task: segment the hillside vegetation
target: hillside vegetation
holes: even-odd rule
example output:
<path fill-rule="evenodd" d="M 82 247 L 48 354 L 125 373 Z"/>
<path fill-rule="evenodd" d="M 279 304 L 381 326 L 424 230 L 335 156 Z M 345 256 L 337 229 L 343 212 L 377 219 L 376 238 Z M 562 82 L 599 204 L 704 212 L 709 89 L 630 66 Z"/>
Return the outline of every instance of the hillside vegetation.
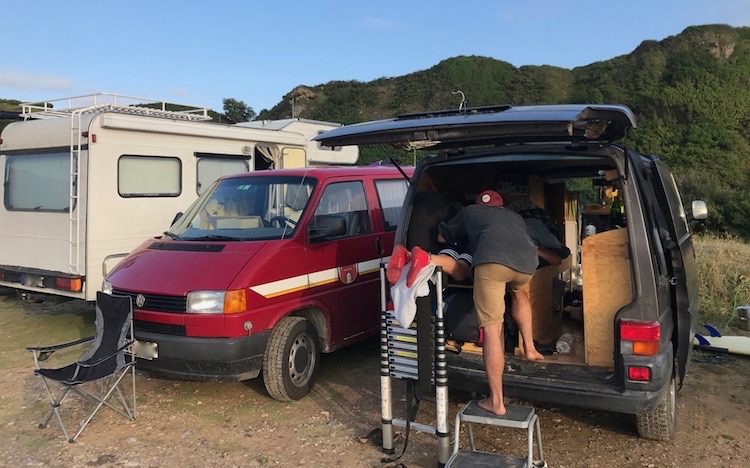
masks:
<path fill-rule="evenodd" d="M 445 60 L 430 69 L 399 77 L 381 78 L 370 82 L 336 81 L 314 86 L 300 85 L 275 106 L 258 114 L 260 119 L 289 118 L 294 100 L 295 116 L 346 123 L 393 117 L 398 114 L 459 107 L 460 98 L 451 92 L 458 90 L 464 91 L 469 107 L 509 103 L 515 105 L 567 103 L 620 103 L 630 106 L 636 114 L 638 126 L 624 142 L 643 153 L 656 154 L 671 165 L 685 201 L 702 198 L 709 203 L 710 217 L 705 226 L 712 232 L 725 232 L 750 238 L 750 27 L 735 28 L 723 25 L 689 27 L 680 34 L 661 41 L 645 41 L 631 53 L 571 70 L 549 66 L 526 66 L 518 68 L 502 61 L 484 57 L 457 57 Z M 362 152 L 362 164 L 382 158 L 383 152 L 366 147 Z"/>

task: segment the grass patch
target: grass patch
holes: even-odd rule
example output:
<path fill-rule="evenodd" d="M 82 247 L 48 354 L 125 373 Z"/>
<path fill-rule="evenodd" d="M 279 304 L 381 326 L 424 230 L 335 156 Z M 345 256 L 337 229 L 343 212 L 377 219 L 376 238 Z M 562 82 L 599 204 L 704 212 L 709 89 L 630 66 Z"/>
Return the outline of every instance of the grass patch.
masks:
<path fill-rule="evenodd" d="M 736 306 L 750 304 L 750 245 L 736 238 L 719 237 L 714 235 L 695 236 L 695 244 L 700 290 L 700 322 L 713 324 L 722 334 L 731 326 L 736 325 Z"/>
<path fill-rule="evenodd" d="M 69 307 L 62 310 L 54 310 L 34 309 L 33 314 L 27 311 L 22 302 L 11 296 L 0 297 L 0 355 L 0 370 L 13 369 L 24 363 L 33 363 L 33 356 L 26 350 L 26 346 L 50 345 L 74 340 L 94 333 L 94 323 L 95 315 L 92 308 L 84 307 Z M 51 359 L 66 359 L 70 357 L 71 362 L 82 355 L 87 345 L 68 350 L 57 352 Z"/>

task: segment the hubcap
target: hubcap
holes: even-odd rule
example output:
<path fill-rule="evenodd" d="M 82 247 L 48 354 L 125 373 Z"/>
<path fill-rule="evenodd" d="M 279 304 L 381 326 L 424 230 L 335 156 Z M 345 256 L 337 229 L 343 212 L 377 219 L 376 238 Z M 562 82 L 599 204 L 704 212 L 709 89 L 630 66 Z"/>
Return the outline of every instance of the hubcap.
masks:
<path fill-rule="evenodd" d="M 295 386 L 304 386 L 311 378 L 315 363 L 314 345 L 311 340 L 311 337 L 304 332 L 296 337 L 290 349 L 288 365 L 290 379 Z"/>

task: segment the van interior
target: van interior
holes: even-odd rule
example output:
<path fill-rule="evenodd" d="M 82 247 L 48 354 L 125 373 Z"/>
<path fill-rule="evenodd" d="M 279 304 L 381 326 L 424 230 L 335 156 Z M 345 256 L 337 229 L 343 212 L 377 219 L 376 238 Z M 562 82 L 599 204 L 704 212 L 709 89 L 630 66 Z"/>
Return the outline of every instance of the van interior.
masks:
<path fill-rule="evenodd" d="M 456 165 L 449 159 L 426 166 L 419 181 L 408 226 L 406 242 L 409 247 L 419 245 L 434 254 L 443 247 L 437 240 L 437 224 L 451 218 L 464 206 L 473 203 L 477 194 L 490 188 L 501 194 L 506 208 L 514 210 L 527 220 L 533 218 L 542 222 L 559 244 L 550 246 L 561 259 L 558 265 L 542 261 L 526 289 L 532 306 L 534 340 L 538 350 L 545 355 L 545 363 L 614 367 L 614 314 L 634 298 L 628 250 L 628 237 L 616 166 L 609 157 L 589 155 L 581 156 L 524 153 L 516 156 L 464 158 Z M 456 282 L 445 274 L 443 297 L 449 350 L 460 353 L 481 354 L 471 296 L 471 280 Z M 523 343 L 509 312 L 512 304 L 506 306 L 505 335 L 506 355 L 523 356 Z M 564 334 L 571 349 L 556 350 L 556 344 Z"/>

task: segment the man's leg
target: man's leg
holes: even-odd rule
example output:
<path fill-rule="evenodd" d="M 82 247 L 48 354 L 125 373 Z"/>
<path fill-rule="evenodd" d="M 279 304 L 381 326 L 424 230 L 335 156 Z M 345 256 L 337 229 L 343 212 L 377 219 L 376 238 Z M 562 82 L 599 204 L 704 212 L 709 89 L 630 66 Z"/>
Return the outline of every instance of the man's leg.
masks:
<path fill-rule="evenodd" d="M 507 412 L 503 399 L 503 386 L 502 388 L 504 365 L 505 361 L 504 354 L 503 323 L 499 322 L 484 327 L 483 359 L 488 382 L 490 390 L 490 396 L 478 402 L 479 406 L 484 409 L 498 415 L 503 415 Z"/>
<path fill-rule="evenodd" d="M 532 315 L 531 304 L 528 296 L 525 290 L 521 289 L 516 291 L 512 291 L 513 297 L 511 308 L 511 314 L 516 322 L 522 337 L 524 345 L 525 358 L 532 361 L 544 360 L 544 356 L 538 352 L 534 345 L 533 336 Z"/>
<path fill-rule="evenodd" d="M 505 360 L 504 353 L 503 319 L 504 320 L 507 267 L 495 264 L 479 264 L 474 271 L 474 291 L 473 296 L 479 324 L 484 330 L 483 355 L 485 370 L 490 390 L 490 396 L 478 402 L 479 406 L 486 410 L 499 415 L 505 414 L 506 410 L 503 399 L 503 390 L 502 385 Z"/>

